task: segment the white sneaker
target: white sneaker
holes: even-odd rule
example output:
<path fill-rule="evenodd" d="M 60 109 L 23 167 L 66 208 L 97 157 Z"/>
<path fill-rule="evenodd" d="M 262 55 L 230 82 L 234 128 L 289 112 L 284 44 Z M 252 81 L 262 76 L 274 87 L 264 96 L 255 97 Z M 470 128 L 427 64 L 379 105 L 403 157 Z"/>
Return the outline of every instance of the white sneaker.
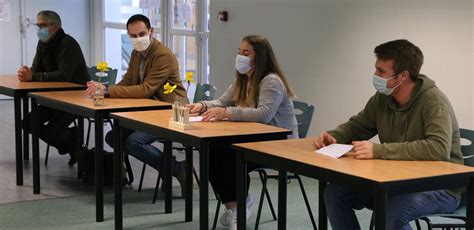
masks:
<path fill-rule="evenodd" d="M 236 208 L 232 209 L 227 209 L 226 211 L 227 217 L 227 221 L 229 224 L 229 229 L 232 230 L 237 230 L 237 212 Z"/>
<path fill-rule="evenodd" d="M 233 210 L 226 209 L 224 213 L 221 217 L 220 219 L 220 223 L 224 226 L 229 226 L 231 222 L 232 223 L 234 223 L 230 220 L 233 218 L 229 218 L 229 216 L 232 212 L 233 215 Z M 246 215 L 247 221 L 251 214 L 254 201 L 254 197 L 250 194 L 247 196 L 246 203 Z M 235 219 L 236 221 L 237 212 L 235 212 Z M 236 222 L 235 220 L 234 222 Z"/>

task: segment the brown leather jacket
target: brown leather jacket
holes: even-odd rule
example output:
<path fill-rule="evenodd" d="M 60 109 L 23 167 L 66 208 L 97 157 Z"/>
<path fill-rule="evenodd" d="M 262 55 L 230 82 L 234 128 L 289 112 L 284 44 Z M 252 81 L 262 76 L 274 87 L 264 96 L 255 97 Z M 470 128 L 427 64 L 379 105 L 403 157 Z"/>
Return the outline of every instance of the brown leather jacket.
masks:
<path fill-rule="evenodd" d="M 123 98 L 149 98 L 172 103 L 176 96 L 187 98 L 186 92 L 179 74 L 179 65 L 175 56 L 172 51 L 160 42 L 153 38 L 152 43 L 144 64 L 144 77 L 142 82 L 139 74 L 141 57 L 138 51 L 133 50 L 127 72 L 122 80 L 109 88 L 110 97 Z M 172 85 L 177 85 L 176 89 L 170 94 L 164 94 L 164 85 L 168 82 Z"/>

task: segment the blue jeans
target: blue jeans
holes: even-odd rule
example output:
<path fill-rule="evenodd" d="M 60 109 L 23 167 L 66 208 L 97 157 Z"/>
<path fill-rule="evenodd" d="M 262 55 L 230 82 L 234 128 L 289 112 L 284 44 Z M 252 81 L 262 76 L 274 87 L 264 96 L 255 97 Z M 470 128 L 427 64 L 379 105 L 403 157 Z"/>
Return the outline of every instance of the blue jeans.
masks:
<path fill-rule="evenodd" d="M 125 146 L 129 154 L 133 156 L 139 160 L 144 162 L 151 166 L 161 172 L 163 165 L 163 152 L 151 144 L 160 139 L 157 137 L 143 132 L 135 131 L 127 137 L 125 142 Z M 171 165 L 172 169 L 172 175 L 175 176 L 179 173 L 181 163 L 175 160 L 177 159 L 173 156 Z"/>
<path fill-rule="evenodd" d="M 437 213 L 450 213 L 456 210 L 461 200 L 449 194 L 444 190 L 437 190 L 431 191 L 401 195 L 392 197 L 388 200 L 387 211 L 387 222 L 388 230 L 408 230 L 412 229 L 409 222 L 426 215 Z M 349 187 L 335 184 L 328 184 L 326 188 L 324 196 L 328 217 L 332 227 L 335 230 L 354 230 L 361 229 L 354 210 L 360 210 L 364 208 L 368 208 L 373 210 L 374 204 L 374 196 L 372 192 L 353 189 Z"/>

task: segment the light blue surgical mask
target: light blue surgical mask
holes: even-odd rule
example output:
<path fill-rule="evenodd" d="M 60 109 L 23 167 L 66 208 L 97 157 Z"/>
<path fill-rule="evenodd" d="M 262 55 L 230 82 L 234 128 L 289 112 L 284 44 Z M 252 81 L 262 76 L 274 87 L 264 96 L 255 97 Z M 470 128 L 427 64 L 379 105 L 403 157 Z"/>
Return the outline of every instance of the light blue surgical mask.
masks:
<path fill-rule="evenodd" d="M 40 41 L 41 40 L 43 42 L 47 42 L 49 38 L 49 29 L 46 27 L 42 28 L 39 28 L 37 31 L 37 35 Z"/>
<path fill-rule="evenodd" d="M 235 62 L 235 67 L 237 71 L 241 74 L 245 74 L 249 72 L 251 68 L 250 61 L 251 63 L 251 58 L 238 54 L 237 54 Z"/>
<path fill-rule="evenodd" d="M 387 79 L 380 77 L 376 75 L 373 75 L 373 85 L 376 90 L 380 93 L 384 94 L 385 95 L 391 95 L 394 90 L 401 84 L 401 82 L 396 86 L 392 88 L 388 88 L 387 86 L 387 82 L 392 79 L 397 77 L 396 75 L 391 78 Z"/>

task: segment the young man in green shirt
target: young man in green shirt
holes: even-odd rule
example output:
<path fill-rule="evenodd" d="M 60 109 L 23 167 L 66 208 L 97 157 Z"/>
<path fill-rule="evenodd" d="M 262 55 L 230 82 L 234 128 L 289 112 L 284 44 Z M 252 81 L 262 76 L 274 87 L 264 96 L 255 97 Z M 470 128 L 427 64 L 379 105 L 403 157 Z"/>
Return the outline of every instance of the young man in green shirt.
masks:
<path fill-rule="evenodd" d="M 321 134 L 314 142 L 317 149 L 333 143 L 353 144 L 353 150 L 346 155 L 359 159 L 416 160 L 437 160 L 463 164 L 462 155 L 460 149 L 460 136 L 458 124 L 450 102 L 431 79 L 419 73 L 423 62 L 423 54 L 419 48 L 407 40 L 395 40 L 377 46 L 374 51 L 377 59 L 375 65 L 375 74 L 372 78 L 374 86 L 377 91 L 370 99 L 363 110 L 335 129 Z M 396 196 L 390 199 L 387 208 L 387 229 L 411 229 L 409 222 L 421 216 L 434 213 L 449 213 L 455 211 L 459 205 L 463 188 L 455 189 L 431 191 Z M 361 228 L 353 211 L 365 208 L 372 209 L 374 205 L 372 192 L 330 183 L 325 190 L 325 202 L 329 219 L 333 228 L 337 230 L 345 229 L 352 230 Z M 381 144 L 374 143 L 368 140 L 377 134 Z"/>

